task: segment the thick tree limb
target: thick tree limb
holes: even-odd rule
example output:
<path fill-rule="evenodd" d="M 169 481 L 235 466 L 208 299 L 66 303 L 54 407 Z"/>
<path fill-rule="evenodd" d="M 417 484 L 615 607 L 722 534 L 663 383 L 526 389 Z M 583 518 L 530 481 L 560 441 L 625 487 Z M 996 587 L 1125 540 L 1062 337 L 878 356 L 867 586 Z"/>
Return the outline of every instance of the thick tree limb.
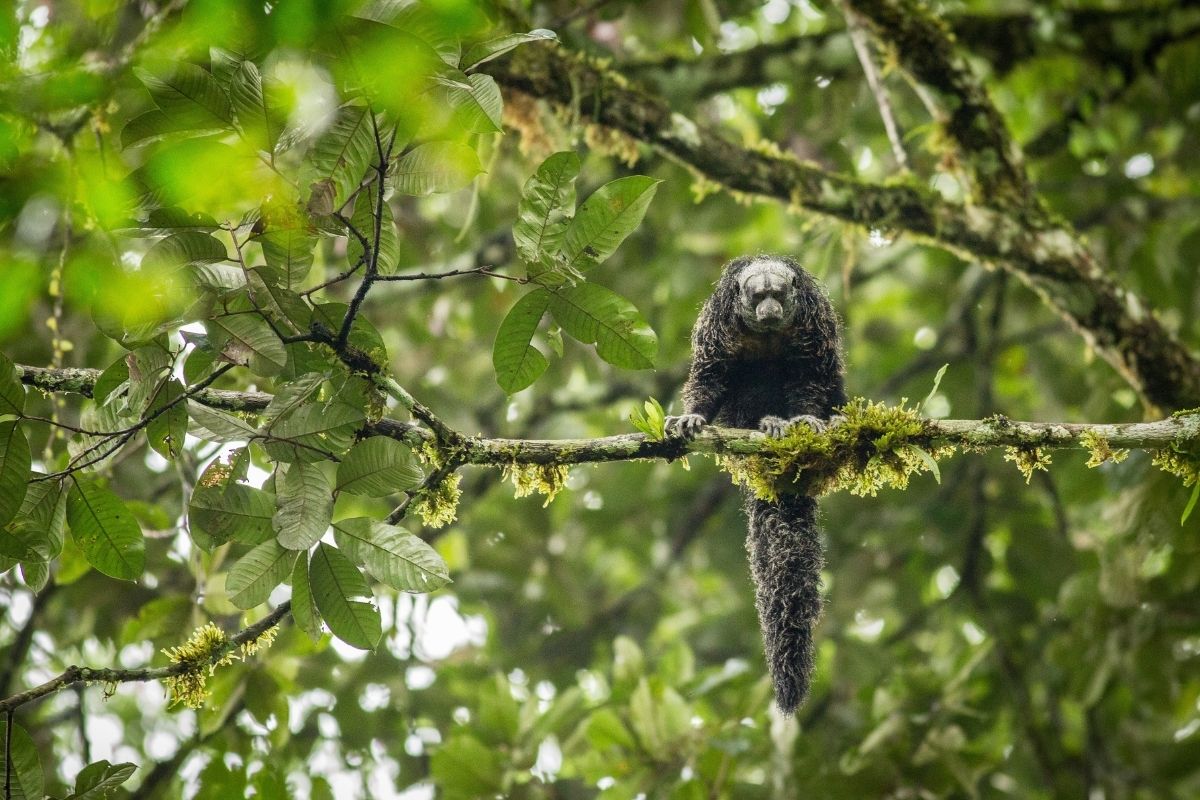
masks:
<path fill-rule="evenodd" d="M 709 427 L 691 442 L 678 439 L 654 440 L 639 432 L 589 439 L 518 439 L 470 437 L 457 440 L 454 458 L 457 463 L 502 466 L 514 464 L 539 465 L 589 463 L 643 459 L 678 459 L 690 453 L 746 455 L 767 451 L 765 436 L 757 431 Z M 1200 439 L 1200 413 L 1190 413 L 1146 423 L 1100 424 L 1013 421 L 999 416 L 982 420 L 928 420 L 920 442 L 929 446 L 954 445 L 981 448 L 1005 447 L 1088 448 L 1085 436 L 1103 438 L 1111 447 L 1156 450 Z M 20 366 L 19 370 L 25 383 L 52 391 L 68 391 L 89 394 L 98 370 L 52 370 Z M 264 409 L 271 396 L 260 392 L 198 392 L 194 401 L 232 411 L 256 412 Z M 435 434 L 424 428 L 387 419 L 369 425 L 366 431 L 412 443 L 433 440 Z"/>
<path fill-rule="evenodd" d="M 1150 403 L 1170 410 L 1200 405 L 1200 360 L 1167 331 L 1143 301 L 1117 284 L 1098 264 L 1072 231 L 1032 209 L 1014 210 L 987 205 L 965 206 L 950 203 L 917 183 L 878 185 L 831 173 L 782 153 L 739 146 L 727 140 L 717 129 L 698 124 L 674 111 L 665 100 L 632 88 L 624 77 L 581 56 L 548 46 L 532 45 L 518 50 L 515 57 L 488 64 L 489 72 L 506 87 L 574 108 L 594 121 L 628 134 L 732 191 L 769 198 L 866 227 L 905 231 L 966 258 L 1002 265 L 1026 282 Z"/>

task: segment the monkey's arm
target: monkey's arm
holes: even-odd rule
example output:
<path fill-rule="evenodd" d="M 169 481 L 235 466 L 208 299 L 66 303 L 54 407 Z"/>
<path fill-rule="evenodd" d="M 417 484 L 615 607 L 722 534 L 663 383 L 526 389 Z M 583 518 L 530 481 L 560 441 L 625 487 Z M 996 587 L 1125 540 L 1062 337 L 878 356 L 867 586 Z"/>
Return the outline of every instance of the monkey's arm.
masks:
<path fill-rule="evenodd" d="M 707 356 L 702 349 L 695 353 L 688 377 L 683 389 L 684 414 L 667 418 L 665 426 L 668 433 L 692 439 L 704 425 L 714 420 L 724 404 L 728 389 L 727 370 L 723 360 Z"/>

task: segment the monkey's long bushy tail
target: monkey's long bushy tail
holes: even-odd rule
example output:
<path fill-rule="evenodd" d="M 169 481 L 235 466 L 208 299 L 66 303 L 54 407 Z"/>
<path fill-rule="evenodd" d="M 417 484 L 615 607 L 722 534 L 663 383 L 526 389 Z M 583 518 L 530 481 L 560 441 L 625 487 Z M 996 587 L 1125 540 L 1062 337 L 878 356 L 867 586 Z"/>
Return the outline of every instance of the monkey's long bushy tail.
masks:
<path fill-rule="evenodd" d="M 814 498 L 798 495 L 784 495 L 776 502 L 762 501 L 748 494 L 746 500 L 748 523 L 747 548 L 756 589 L 756 602 L 768 665 L 774 682 L 776 702 L 784 714 L 791 714 L 807 696 L 814 665 L 813 630 L 822 610 L 820 571 L 823 565 L 823 553 L 816 522 L 817 506 Z"/>

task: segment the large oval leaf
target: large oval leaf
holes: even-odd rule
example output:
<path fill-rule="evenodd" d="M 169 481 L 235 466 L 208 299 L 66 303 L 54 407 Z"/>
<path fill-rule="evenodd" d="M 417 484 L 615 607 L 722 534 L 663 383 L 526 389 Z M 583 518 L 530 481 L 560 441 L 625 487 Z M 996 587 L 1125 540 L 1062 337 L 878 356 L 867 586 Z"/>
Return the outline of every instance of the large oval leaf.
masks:
<path fill-rule="evenodd" d="M 151 69 L 135 68 L 135 73 L 150 92 L 156 104 L 165 115 L 177 123 L 187 127 L 220 129 L 229 128 L 232 116 L 229 98 L 214 77 L 207 71 L 196 65 L 180 61 L 174 61 Z"/>
<path fill-rule="evenodd" d="M 288 360 L 284 344 L 261 316 L 256 313 L 230 314 L 206 321 L 205 326 L 211 339 L 226 361 L 241 364 L 248 364 L 256 374 L 268 376 L 282 372 Z"/>
<path fill-rule="evenodd" d="M 275 497 L 271 493 L 243 484 L 232 483 L 224 487 L 200 485 L 193 493 L 188 508 L 189 527 L 194 536 L 205 537 L 209 542 L 209 547 L 233 540 L 246 544 L 258 545 L 274 537 L 272 521 L 275 511 Z"/>
<path fill-rule="evenodd" d="M 225 587 L 230 601 L 238 608 L 249 609 L 266 602 L 274 588 L 280 584 L 291 573 L 297 553 L 284 548 L 275 540 L 271 539 L 255 547 L 236 562 L 228 574 Z"/>
<path fill-rule="evenodd" d="M 269 430 L 271 437 L 266 444 L 267 453 L 275 460 L 290 462 L 327 460 L 329 453 L 338 454 L 349 448 L 355 432 L 366 418 L 361 410 L 346 403 L 335 402 L 328 405 L 313 403 L 303 406 L 281 418 Z"/>
<path fill-rule="evenodd" d="M 296 625 L 315 641 L 321 637 L 321 625 L 319 615 L 312 592 L 309 575 L 309 566 L 307 557 L 301 556 L 296 561 L 292 575 L 292 585 L 291 612 Z"/>
<path fill-rule="evenodd" d="M 120 499 L 91 476 L 76 474 L 71 477 L 72 486 L 67 499 L 67 521 L 75 540 L 89 563 L 103 574 L 119 579 L 136 580 L 144 571 L 145 557 L 143 535 L 136 520 Z"/>
<path fill-rule="evenodd" d="M 0 353 L 0 419 L 10 416 L 22 416 L 25 402 L 25 390 L 17 374 L 15 366 L 7 357 Z"/>
<path fill-rule="evenodd" d="M 381 497 L 414 488 L 420 484 L 424 477 L 423 472 L 408 447 L 390 437 L 374 436 L 356 443 L 338 466 L 336 487 L 338 491 Z"/>
<path fill-rule="evenodd" d="M 491 76 L 480 74 L 466 76 L 466 84 L 453 86 L 447 92 L 447 98 L 450 104 L 456 111 L 456 125 L 461 130 L 480 133 L 502 132 L 502 122 L 503 100 L 499 89 L 495 81 Z"/>
<path fill-rule="evenodd" d="M 22 505 L 31 471 L 31 455 L 29 445 L 24 433 L 15 421 L 0 423 L 0 527 L 13 519 Z"/>
<path fill-rule="evenodd" d="M 607 259 L 627 236 L 639 225 L 661 181 L 645 176 L 631 176 L 610 182 L 593 193 L 582 205 L 564 234 L 563 257 L 567 268 L 581 271 Z"/>
<path fill-rule="evenodd" d="M 550 308 L 554 316 L 565 332 L 584 343 L 595 343 L 597 352 L 604 360 L 617 366 L 632 369 L 647 369 L 653 367 L 658 345 L 656 336 L 632 304 L 628 300 L 601 286 L 591 283 L 583 283 L 551 293 Z"/>
<path fill-rule="evenodd" d="M 314 194 L 328 193 L 331 206 L 328 211 L 336 211 L 344 205 L 359 185 L 377 153 L 372 118 L 369 110 L 366 106 L 348 105 L 340 108 L 332 125 L 318 140 L 313 149 L 311 160 L 314 172 L 312 183 Z"/>
<path fill-rule="evenodd" d="M 350 558 L 364 565 L 373 576 L 394 589 L 412 592 L 430 592 L 450 582 L 447 564 L 429 545 L 404 529 L 364 517 L 359 517 L 334 522 L 334 535 L 339 548 Z"/>
<path fill-rule="evenodd" d="M 8 724 L 0 724 L 0 786 L 4 786 L 14 800 L 42 800 L 44 796 L 44 776 L 37 747 L 27 732 L 20 726 L 12 723 L 12 718 L 8 717 Z M 8 734 L 10 726 L 12 734 L 10 741 Z"/>
<path fill-rule="evenodd" d="M 315 463 L 298 462 L 290 465 L 277 480 L 276 510 L 273 521 L 281 546 L 293 550 L 307 550 L 318 541 L 328 528 L 333 509 L 332 488 L 323 470 Z"/>
<path fill-rule="evenodd" d="M 579 157 L 572 150 L 551 154 L 524 185 L 518 209 L 518 218 L 513 227 L 513 236 L 517 251 L 523 261 L 536 267 L 535 271 L 540 272 L 549 267 L 552 258 L 559 250 L 562 239 L 576 206 L 575 182 L 580 166 Z"/>
<path fill-rule="evenodd" d="M 394 186 L 397 193 L 421 196 L 430 194 L 455 191 L 464 187 L 477 175 L 484 171 L 474 148 L 458 142 L 438 141 L 418 146 L 397 160 L 394 172 Z"/>
<path fill-rule="evenodd" d="M 310 564 L 310 582 L 316 604 L 332 633 L 352 647 L 369 650 L 375 647 L 382 635 L 381 617 L 373 603 L 355 598 L 373 598 L 370 588 L 361 573 L 345 555 L 326 543 L 321 543 L 314 552 Z"/>
<path fill-rule="evenodd" d="M 493 362 L 498 384 L 506 393 L 511 395 L 528 387 L 543 373 L 548 364 L 546 358 L 532 343 L 532 339 L 550 302 L 550 293 L 545 289 L 536 289 L 519 299 L 502 322 L 493 347 Z"/>

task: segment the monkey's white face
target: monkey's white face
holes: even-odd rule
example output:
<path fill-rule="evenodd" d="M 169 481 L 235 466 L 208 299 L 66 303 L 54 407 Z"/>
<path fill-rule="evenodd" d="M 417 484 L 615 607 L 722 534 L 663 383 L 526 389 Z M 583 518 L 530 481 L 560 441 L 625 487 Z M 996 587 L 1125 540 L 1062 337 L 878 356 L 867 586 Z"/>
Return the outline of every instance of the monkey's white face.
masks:
<path fill-rule="evenodd" d="M 737 276 L 740 293 L 740 310 L 743 321 L 750 330 L 762 333 L 774 332 L 784 328 L 791 323 L 796 307 L 796 273 L 786 265 L 778 261 L 769 259 L 754 262 L 744 268 Z"/>

